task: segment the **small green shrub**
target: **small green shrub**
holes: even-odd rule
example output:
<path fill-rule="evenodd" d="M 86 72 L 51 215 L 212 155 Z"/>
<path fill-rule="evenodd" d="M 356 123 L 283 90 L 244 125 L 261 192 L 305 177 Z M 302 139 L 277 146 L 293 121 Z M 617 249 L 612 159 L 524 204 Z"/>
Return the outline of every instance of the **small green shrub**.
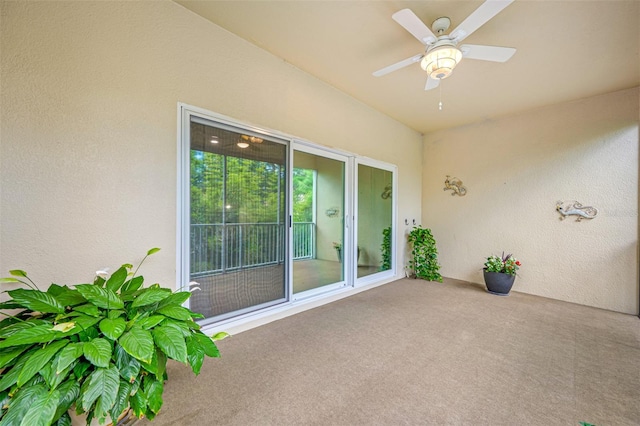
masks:
<path fill-rule="evenodd" d="M 430 229 L 417 226 L 408 234 L 408 241 L 412 246 L 412 258 L 409 262 L 409 266 L 413 271 L 413 276 L 425 280 L 442 282 L 442 277 L 439 272 L 440 266 L 437 260 L 437 253 L 436 242 L 432 234 Z"/>

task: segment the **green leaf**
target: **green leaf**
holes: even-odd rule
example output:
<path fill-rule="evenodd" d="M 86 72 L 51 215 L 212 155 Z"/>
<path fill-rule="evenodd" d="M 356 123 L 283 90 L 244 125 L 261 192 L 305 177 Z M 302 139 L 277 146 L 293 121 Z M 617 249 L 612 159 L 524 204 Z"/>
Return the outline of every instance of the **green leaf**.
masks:
<path fill-rule="evenodd" d="M 67 412 L 65 412 L 58 418 L 57 422 L 55 422 L 53 426 L 73 426 L 71 418 Z"/>
<path fill-rule="evenodd" d="M 157 345 L 168 357 L 187 364 L 187 350 L 184 337 L 180 331 L 173 327 L 161 325 L 152 330 L 153 338 Z"/>
<path fill-rule="evenodd" d="M 91 316 L 95 317 L 100 316 L 100 312 L 97 306 L 89 303 L 84 305 L 76 306 L 73 311 L 77 311 L 85 314 Z"/>
<path fill-rule="evenodd" d="M 27 273 L 26 272 L 22 270 L 17 269 L 15 270 L 10 270 L 9 273 L 14 276 L 27 277 Z"/>
<path fill-rule="evenodd" d="M 166 370 L 167 356 L 161 350 L 157 348 L 154 354 L 150 363 L 141 363 L 142 368 L 143 368 L 150 373 L 156 376 L 157 380 L 163 380 Z"/>
<path fill-rule="evenodd" d="M 17 280 L 19 279 L 8 277 L 4 277 L 6 278 L 0 278 L 0 283 L 20 283 L 23 281 Z"/>
<path fill-rule="evenodd" d="M 28 321 L 16 322 L 12 324 L 8 325 L 4 327 L 0 330 L 0 338 L 7 338 L 13 335 L 22 330 L 34 327 L 38 325 L 48 325 L 51 327 L 53 327 L 52 323 L 47 321 L 36 319 L 29 319 Z"/>
<path fill-rule="evenodd" d="M 166 298 L 171 294 L 171 290 L 164 288 L 156 288 L 152 287 L 143 290 L 134 300 L 132 304 L 132 308 L 144 306 L 157 302 Z"/>
<path fill-rule="evenodd" d="M 133 412 L 136 417 L 141 418 L 145 415 L 147 403 L 146 398 L 143 391 L 139 391 L 131 395 L 129 401 L 131 408 Z"/>
<path fill-rule="evenodd" d="M 11 368 L 9 371 L 3 371 L 0 377 L 0 391 L 3 391 L 16 383 L 19 375 L 24 365 L 29 357 L 30 357 L 31 353 L 26 353 L 19 357 L 15 364 Z"/>
<path fill-rule="evenodd" d="M 132 387 L 131 384 L 121 379 L 120 382 L 118 392 L 116 397 L 115 402 L 110 412 L 111 419 L 117 419 L 121 415 L 124 410 L 128 408 L 129 404 L 129 398 Z"/>
<path fill-rule="evenodd" d="M 114 365 L 109 368 L 97 368 L 87 379 L 88 385 L 82 397 L 82 407 L 85 411 L 89 410 L 95 401 L 99 399 L 96 405 L 95 416 L 102 417 L 111 409 L 115 402 L 119 386 L 119 377 L 117 369 Z"/>
<path fill-rule="evenodd" d="M 86 372 L 92 365 L 90 362 L 86 362 L 81 360 L 73 367 L 73 371 L 76 378 L 79 379 L 83 378 Z"/>
<path fill-rule="evenodd" d="M 30 355 L 18 377 L 17 383 L 18 387 L 22 386 L 32 378 L 38 371 L 44 367 L 58 351 L 68 344 L 69 340 L 61 340 L 52 343 L 45 347 L 34 352 Z"/>
<path fill-rule="evenodd" d="M 78 338 L 80 342 L 88 342 L 99 337 L 100 333 L 97 327 L 91 327 L 87 329 L 82 331 L 83 332 L 78 333 Z"/>
<path fill-rule="evenodd" d="M 136 291 L 143 285 L 144 279 L 142 276 L 137 276 L 126 282 L 123 286 L 121 290 L 122 293 L 128 293 Z"/>
<path fill-rule="evenodd" d="M 19 331 L 0 343 L 0 348 L 7 348 L 13 346 L 26 345 L 32 343 L 42 343 L 47 342 L 59 336 L 62 336 L 62 333 L 52 330 L 53 326 L 50 324 L 44 324 L 26 328 Z"/>
<path fill-rule="evenodd" d="M 83 351 L 84 357 L 97 367 L 101 367 L 105 368 L 108 367 L 112 352 L 111 345 L 106 339 L 101 338 L 97 338 L 83 344 Z"/>
<path fill-rule="evenodd" d="M 165 378 L 166 367 L 167 361 L 167 356 L 160 349 L 156 349 L 157 369 L 156 376 L 158 380 L 164 380 Z"/>
<path fill-rule="evenodd" d="M 117 292 L 124 283 L 127 277 L 128 273 L 127 269 L 125 267 L 121 267 L 117 270 L 116 270 L 106 282 L 106 288 L 113 292 Z"/>
<path fill-rule="evenodd" d="M 4 302 L 0 303 L 0 310 L 23 309 L 21 308 L 24 308 L 20 305 L 11 301 L 6 301 L 8 302 Z"/>
<path fill-rule="evenodd" d="M 86 303 L 86 299 L 76 290 L 70 288 L 66 286 L 60 286 L 56 284 L 52 284 L 47 290 L 47 294 L 48 293 L 54 296 L 62 306 L 76 306 L 81 304 Z"/>
<path fill-rule="evenodd" d="M 171 327 L 179 331 L 184 337 L 188 336 L 192 334 L 192 330 L 191 326 L 196 323 L 188 321 L 180 320 L 176 320 L 168 317 L 162 325 L 165 326 Z"/>
<path fill-rule="evenodd" d="M 220 353 L 212 338 L 205 335 L 201 332 L 194 332 L 193 336 L 202 346 L 206 355 L 210 357 L 220 357 Z"/>
<path fill-rule="evenodd" d="M 191 294 L 189 291 L 183 291 L 179 292 L 173 293 L 159 303 L 158 308 L 160 308 L 171 305 L 175 305 L 179 306 L 183 304 L 187 300 L 190 298 Z"/>
<path fill-rule="evenodd" d="M 225 332 L 219 332 L 214 335 L 210 337 L 213 341 L 217 341 L 222 340 L 230 336 L 231 335 Z"/>
<path fill-rule="evenodd" d="M 46 313 L 64 313 L 64 307 L 50 294 L 38 290 L 16 289 L 7 292 L 13 298 L 12 302 L 19 304 L 31 310 Z"/>
<path fill-rule="evenodd" d="M 115 340 L 120 337 L 125 330 L 126 326 L 126 321 L 122 318 L 118 318 L 114 319 L 104 318 L 99 324 L 100 331 L 107 337 L 110 339 Z"/>
<path fill-rule="evenodd" d="M 100 319 L 99 317 L 92 317 L 80 314 L 71 324 L 74 325 L 65 332 L 56 332 L 60 333 L 55 336 L 57 339 L 61 338 L 79 334 L 82 341 L 83 336 L 88 336 L 97 337 L 98 333 L 92 326 L 96 324 Z"/>
<path fill-rule="evenodd" d="M 142 368 L 143 368 L 150 373 L 154 374 L 154 375 L 158 376 L 158 360 L 157 355 L 159 351 L 160 350 L 156 350 L 153 354 L 151 359 L 149 363 L 141 363 Z"/>
<path fill-rule="evenodd" d="M 47 394 L 46 386 L 42 384 L 23 388 L 18 390 L 11 401 L 8 409 L 2 418 L 0 425 L 4 426 L 7 425 L 19 425 L 30 407 L 33 401 L 42 397 Z"/>
<path fill-rule="evenodd" d="M 165 307 L 158 309 L 156 312 L 166 316 L 172 318 L 179 320 L 191 320 L 191 315 L 189 310 L 183 307 L 179 306 L 165 306 Z"/>
<path fill-rule="evenodd" d="M 58 366 L 61 354 L 69 345 L 67 346 L 57 353 L 53 360 L 40 370 L 39 373 L 45 380 L 49 387 L 49 389 L 53 389 L 57 388 L 60 384 L 66 380 L 78 361 L 76 359 L 70 364 L 58 372 Z"/>
<path fill-rule="evenodd" d="M 156 253 L 162 249 L 159 248 L 154 248 L 150 249 L 147 253 L 147 256 L 149 256 L 155 253 Z"/>
<path fill-rule="evenodd" d="M 203 314 L 196 312 L 191 311 L 191 315 L 193 319 L 203 319 L 206 317 Z M 196 328 L 199 329 L 199 328 L 200 327 Z"/>
<path fill-rule="evenodd" d="M 58 389 L 60 394 L 60 398 L 58 403 L 58 407 L 54 419 L 61 416 L 70 409 L 78 397 L 80 392 L 80 385 L 77 381 L 73 380 L 68 380 L 60 385 Z"/>
<path fill-rule="evenodd" d="M 152 376 L 146 376 L 144 379 L 144 388 L 147 401 L 149 408 L 153 413 L 157 414 L 163 404 L 162 396 L 163 392 L 163 382 L 160 380 L 156 380 L 152 379 Z"/>
<path fill-rule="evenodd" d="M 32 347 L 29 345 L 17 346 L 17 347 L 1 349 L 0 352 L 0 368 L 3 368 L 9 364 L 28 348 Z"/>
<path fill-rule="evenodd" d="M 152 316 L 144 318 L 138 321 L 137 321 L 136 325 L 140 327 L 145 329 L 149 329 L 154 327 L 159 324 L 166 319 L 166 317 L 162 315 L 152 315 Z"/>
<path fill-rule="evenodd" d="M 58 359 L 56 367 L 56 375 L 61 373 L 83 354 L 83 348 L 85 343 L 78 342 L 76 343 L 71 343 L 62 349 L 58 355 Z"/>
<path fill-rule="evenodd" d="M 140 371 L 141 366 L 139 361 L 127 353 L 120 345 L 116 345 L 114 352 L 115 364 L 119 371 L 120 376 L 129 383 L 133 383 L 138 375 Z"/>
<path fill-rule="evenodd" d="M 204 349 L 197 339 L 190 335 L 186 340 L 188 361 L 195 375 L 199 375 L 204 359 L 205 354 Z"/>
<path fill-rule="evenodd" d="M 103 288 L 106 281 L 102 276 L 98 275 L 96 275 L 92 284 Z M 105 272 L 106 275 L 106 272 L 104 271 L 96 271 L 99 272 Z"/>
<path fill-rule="evenodd" d="M 85 299 L 97 306 L 104 309 L 124 309 L 124 302 L 113 291 L 90 284 L 81 284 L 76 286 L 76 288 Z"/>
<path fill-rule="evenodd" d="M 120 344 L 128 354 L 141 361 L 149 363 L 155 349 L 152 336 L 150 332 L 137 326 L 136 325 L 122 335 L 119 340 Z"/>
<path fill-rule="evenodd" d="M 60 393 L 56 390 L 52 390 L 54 391 L 45 393 L 31 402 L 31 406 L 20 423 L 20 426 L 49 426 L 56 412 L 57 405 L 60 398 Z"/>
<path fill-rule="evenodd" d="M 121 316 L 126 312 L 122 310 L 111 310 L 109 311 L 108 312 L 108 318 L 111 319 L 115 319 Z"/>

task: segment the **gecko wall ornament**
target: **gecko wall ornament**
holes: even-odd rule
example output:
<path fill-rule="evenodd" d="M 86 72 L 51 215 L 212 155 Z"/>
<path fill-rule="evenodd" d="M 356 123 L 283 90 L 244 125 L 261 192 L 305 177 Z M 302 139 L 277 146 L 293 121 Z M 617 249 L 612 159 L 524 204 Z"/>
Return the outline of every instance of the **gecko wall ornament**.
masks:
<path fill-rule="evenodd" d="M 452 178 L 447 174 L 445 182 L 445 188 L 442 190 L 452 190 L 451 196 L 457 195 L 462 196 L 466 195 L 467 191 L 466 187 L 464 187 L 462 181 L 456 177 Z"/>
<path fill-rule="evenodd" d="M 385 186 L 385 187 L 381 195 L 381 198 L 387 200 L 385 199 L 389 199 L 392 195 L 392 187 L 390 183 L 389 185 Z"/>
<path fill-rule="evenodd" d="M 591 219 L 595 218 L 599 211 L 595 207 L 589 206 L 584 206 L 577 201 L 573 200 L 571 201 L 558 201 L 556 204 L 556 209 L 560 214 L 560 220 L 564 220 L 568 216 L 572 215 L 576 215 L 577 217 L 576 221 L 579 222 L 585 219 Z"/>
<path fill-rule="evenodd" d="M 325 215 L 330 218 L 334 218 L 339 216 L 340 210 L 338 207 L 332 207 L 325 210 Z"/>

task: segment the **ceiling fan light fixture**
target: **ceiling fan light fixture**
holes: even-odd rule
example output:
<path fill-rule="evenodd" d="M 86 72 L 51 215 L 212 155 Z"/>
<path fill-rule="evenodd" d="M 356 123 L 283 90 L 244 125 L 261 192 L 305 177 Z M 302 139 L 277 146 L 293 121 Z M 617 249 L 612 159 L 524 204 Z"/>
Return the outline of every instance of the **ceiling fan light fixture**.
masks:
<path fill-rule="evenodd" d="M 244 148 L 242 149 L 249 147 L 249 143 L 245 142 L 238 142 L 237 145 L 240 148 Z"/>
<path fill-rule="evenodd" d="M 427 53 L 421 61 L 421 68 L 427 72 L 430 78 L 437 80 L 443 79 L 449 76 L 455 67 L 460 61 L 462 58 L 462 52 L 454 46 L 446 45 L 444 46 L 436 47 Z"/>

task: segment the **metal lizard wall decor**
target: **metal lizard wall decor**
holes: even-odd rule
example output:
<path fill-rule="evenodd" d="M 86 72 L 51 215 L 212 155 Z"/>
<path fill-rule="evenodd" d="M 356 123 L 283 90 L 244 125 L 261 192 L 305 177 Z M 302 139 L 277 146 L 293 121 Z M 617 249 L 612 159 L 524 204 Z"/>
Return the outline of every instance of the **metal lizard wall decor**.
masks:
<path fill-rule="evenodd" d="M 576 220 L 578 222 L 582 221 L 582 219 L 591 219 L 595 218 L 599 211 L 595 207 L 589 206 L 584 206 L 577 201 L 573 200 L 571 201 L 558 201 L 556 204 L 556 209 L 560 214 L 560 220 L 564 220 L 567 216 L 574 215 L 578 216 Z"/>
<path fill-rule="evenodd" d="M 444 190 L 452 190 L 451 196 L 457 195 L 462 196 L 466 195 L 467 191 L 466 187 L 464 187 L 462 181 L 456 177 L 452 178 L 448 175 L 446 177 Z"/>

